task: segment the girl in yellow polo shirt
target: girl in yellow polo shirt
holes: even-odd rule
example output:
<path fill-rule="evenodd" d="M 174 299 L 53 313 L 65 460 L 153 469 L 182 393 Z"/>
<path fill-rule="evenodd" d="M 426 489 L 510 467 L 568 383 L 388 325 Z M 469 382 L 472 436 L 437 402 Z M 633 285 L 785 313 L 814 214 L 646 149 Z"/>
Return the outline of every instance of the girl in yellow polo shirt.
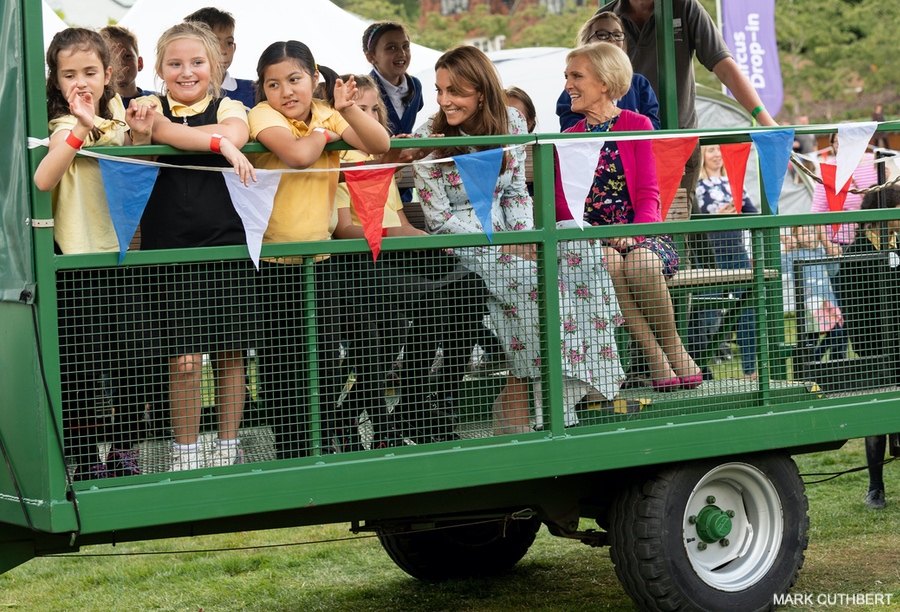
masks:
<path fill-rule="evenodd" d="M 363 112 L 355 103 L 356 87 L 353 80 L 342 81 L 333 70 L 317 65 L 309 48 L 298 40 L 272 43 L 261 55 L 257 69 L 258 104 L 249 114 L 251 135 L 271 152 L 257 156 L 256 166 L 268 169 L 327 169 L 340 167 L 339 151 L 324 151 L 325 144 L 339 140 L 372 154 L 384 154 L 390 146 L 388 134 L 378 122 Z M 304 381 L 302 353 L 304 349 L 303 324 L 298 312 L 306 297 L 299 258 L 290 257 L 263 263 L 263 278 L 267 289 L 264 322 L 266 337 L 259 351 L 263 397 L 272 415 L 276 438 L 276 455 L 281 458 L 309 455 L 313 449 L 306 441 L 308 407 L 300 405 L 310 396 Z M 378 308 L 361 293 L 370 284 L 360 279 L 358 292 L 355 282 L 362 273 L 340 257 L 322 256 L 315 267 L 320 365 L 320 401 L 327 423 L 322 445 L 323 452 L 355 450 L 361 447 L 354 426 L 356 411 L 346 408 L 336 414 L 338 400 L 348 375 L 339 368 L 341 348 L 379 350 L 376 327 L 365 314 L 364 308 Z M 284 173 L 278 187 L 264 243 L 300 242 L 328 240 L 338 180 L 338 172 Z M 383 401 L 383 358 L 359 360 L 352 392 L 353 399 L 369 402 Z M 313 98 L 313 94 L 320 75 L 324 76 L 330 104 Z"/>

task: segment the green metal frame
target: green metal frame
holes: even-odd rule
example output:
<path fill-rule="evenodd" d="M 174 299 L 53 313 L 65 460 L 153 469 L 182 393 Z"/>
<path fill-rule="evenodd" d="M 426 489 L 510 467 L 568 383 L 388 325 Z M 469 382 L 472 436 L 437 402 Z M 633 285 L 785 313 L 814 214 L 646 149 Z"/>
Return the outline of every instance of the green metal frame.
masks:
<path fill-rule="evenodd" d="M 550 413 L 550 429 L 523 434 L 357 453 L 224 467 L 209 476 L 156 474 L 68 485 L 58 432 L 62 429 L 55 279 L 57 270 L 116 266 L 116 254 L 54 256 L 52 230 L 33 229 L 36 294 L 33 304 L 0 303 L 0 366 L 5 376 L 0 394 L 0 433 L 9 469 L 0 465 L 0 571 L 46 551 L 73 550 L 81 544 L 346 520 L 385 519 L 538 503 L 553 504 L 552 495 L 579 497 L 581 487 L 567 493 L 560 483 L 609 478 L 618 470 L 701 458 L 774 450 L 799 451 L 857 437 L 900 430 L 900 391 L 833 400 L 796 387 L 786 390 L 788 348 L 782 335 L 769 336 L 760 346 L 760 390 L 736 395 L 724 409 L 714 410 L 716 399 L 684 395 L 666 401 L 654 414 L 603 419 L 575 430 L 563 429 L 561 361 L 558 326 L 548 325 L 542 349 L 544 403 Z M 537 230 L 494 234 L 494 244 L 538 243 L 544 296 L 555 295 L 557 271 L 556 246 L 562 240 L 662 233 L 701 232 L 739 228 L 754 230 L 754 261 L 752 286 L 761 331 L 775 329 L 767 318 L 783 311 L 780 281 L 765 280 L 764 270 L 779 267 L 778 230 L 786 221 L 771 214 L 632 226 L 558 230 L 554 223 L 553 140 L 590 136 L 552 134 L 441 140 L 439 144 L 533 144 Z M 47 134 L 39 1 L 16 0 L 22 8 L 26 64 L 27 133 L 37 137 Z M 243 246 L 129 253 L 122 265 L 246 258 Z M 326 242 L 265 245 L 262 256 L 307 255 L 367 251 L 362 239 Z M 388 239 L 384 250 L 486 245 L 482 235 Z M 871 211 L 852 214 L 796 215 L 788 220 L 793 225 L 899 218 L 896 212 Z M 50 197 L 32 188 L 33 218 L 50 218 Z M 156 154 L 168 150 L 165 146 L 105 150 L 111 154 Z M 541 317 L 548 322 L 559 320 L 557 301 L 542 299 Z M 748 141 L 748 130 L 729 130 L 715 142 Z M 315 345 L 313 299 L 308 300 L 303 317 Z M 37 149 L 28 154 L 32 170 L 44 154 Z M 421 140 L 420 146 L 436 145 L 435 140 Z"/>

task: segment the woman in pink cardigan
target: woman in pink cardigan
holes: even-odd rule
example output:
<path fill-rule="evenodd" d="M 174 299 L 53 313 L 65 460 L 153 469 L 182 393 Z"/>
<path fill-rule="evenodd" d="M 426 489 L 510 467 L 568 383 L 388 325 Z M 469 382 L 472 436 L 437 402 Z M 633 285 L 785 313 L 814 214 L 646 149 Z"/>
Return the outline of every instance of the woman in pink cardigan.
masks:
<path fill-rule="evenodd" d="M 643 236 L 605 239 L 601 247 L 630 336 L 642 351 L 650 367 L 653 388 L 658 391 L 696 388 L 702 381 L 700 370 L 687 352 L 676 330 L 673 306 L 665 282 L 678 271 L 679 257 L 670 236 Z M 650 140 L 631 141 L 607 141 L 600 154 L 591 190 L 580 207 L 585 224 L 596 226 L 632 223 L 661 222 L 659 194 Z M 586 115 L 584 119 L 565 132 L 607 132 L 652 130 L 652 125 L 645 116 L 617 108 L 613 102 L 630 88 L 632 70 L 627 55 L 613 44 L 590 44 L 574 50 L 567 55 L 566 90 L 572 98 L 572 111 Z M 574 222 L 557 171 L 556 188 L 557 218 L 561 226 L 571 226 Z"/>

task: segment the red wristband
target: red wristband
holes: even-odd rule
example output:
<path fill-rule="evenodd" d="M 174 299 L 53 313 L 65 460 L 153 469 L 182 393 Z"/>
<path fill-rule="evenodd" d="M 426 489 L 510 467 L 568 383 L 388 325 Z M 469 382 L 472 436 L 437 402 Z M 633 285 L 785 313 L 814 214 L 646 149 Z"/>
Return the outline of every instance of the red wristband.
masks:
<path fill-rule="evenodd" d="M 383 228 L 382 231 L 382 237 L 388 237 L 388 230 L 387 228 Z"/>
<path fill-rule="evenodd" d="M 215 153 L 221 153 L 220 144 L 223 136 L 218 134 L 213 134 L 210 141 L 210 150 Z"/>
<path fill-rule="evenodd" d="M 66 143 L 74 149 L 79 150 L 84 145 L 84 140 L 80 139 L 71 131 L 70 131 L 65 140 Z"/>
<path fill-rule="evenodd" d="M 327 129 L 316 127 L 318 128 L 313 128 L 313 131 L 316 132 L 322 133 L 325 138 L 325 140 L 326 146 L 330 141 Z"/>

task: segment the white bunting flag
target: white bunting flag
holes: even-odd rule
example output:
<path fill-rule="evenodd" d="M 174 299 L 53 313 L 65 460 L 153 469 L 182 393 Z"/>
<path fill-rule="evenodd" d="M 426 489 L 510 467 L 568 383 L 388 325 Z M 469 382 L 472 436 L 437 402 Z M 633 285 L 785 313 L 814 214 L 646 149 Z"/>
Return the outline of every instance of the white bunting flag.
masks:
<path fill-rule="evenodd" d="M 836 165 L 835 186 L 839 190 L 848 182 L 863 156 L 870 140 L 877 127 L 877 122 L 861 122 L 863 123 L 841 124 L 837 126 L 838 150 L 836 158 Z M 869 185 L 862 185 L 861 189 Z"/>
<path fill-rule="evenodd" d="M 555 142 L 559 163 L 561 181 L 568 208 L 579 228 L 583 229 L 585 201 L 590 192 L 599 159 L 600 152 L 605 143 L 604 139 L 586 139 L 582 140 L 571 140 Z"/>
<path fill-rule="evenodd" d="M 245 186 L 240 180 L 239 176 L 232 171 L 224 172 L 225 182 L 231 197 L 233 205 L 243 222 L 249 254 L 258 271 L 259 261 L 263 236 L 268 224 L 273 208 L 275 194 L 282 175 L 281 172 L 256 169 L 257 182 L 250 182 L 249 186 Z"/>

